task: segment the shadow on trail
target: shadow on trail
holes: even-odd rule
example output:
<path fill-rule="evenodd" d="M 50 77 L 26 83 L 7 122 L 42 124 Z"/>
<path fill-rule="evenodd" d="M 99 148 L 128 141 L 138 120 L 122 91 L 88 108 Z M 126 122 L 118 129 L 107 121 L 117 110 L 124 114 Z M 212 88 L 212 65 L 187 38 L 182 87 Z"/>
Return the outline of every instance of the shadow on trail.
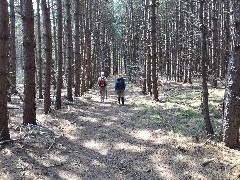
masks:
<path fill-rule="evenodd" d="M 151 117 L 151 110 L 137 107 L 132 100 L 134 97 L 139 98 L 140 90 L 130 89 L 126 91 L 126 101 L 125 106 L 118 105 L 116 97 L 113 89 L 108 88 L 108 99 L 103 103 L 99 103 L 98 89 L 92 89 L 90 99 L 76 98 L 74 102 L 64 104 L 61 110 L 53 110 L 52 113 L 39 122 L 45 129 L 44 133 L 37 134 L 31 141 L 25 141 L 14 144 L 1 149 L 1 154 L 8 149 L 15 149 L 11 153 L 16 154 L 12 160 L 11 155 L 6 156 L 12 165 L 8 170 L 0 166 L 2 170 L 0 172 L 7 171 L 11 180 L 18 176 L 22 178 L 32 178 L 34 173 L 36 179 L 56 179 L 111 180 L 133 180 L 142 179 L 146 180 L 173 179 L 194 179 L 194 177 L 199 177 L 199 179 L 224 179 L 225 177 L 222 172 L 225 167 L 220 163 L 214 163 L 219 169 L 219 174 L 210 174 L 208 168 L 200 165 L 201 160 L 214 154 L 211 150 L 206 147 L 198 147 L 191 149 L 174 140 L 169 141 L 167 132 L 168 128 L 181 131 L 176 127 L 171 126 L 171 121 L 178 120 L 178 116 L 172 113 L 178 110 L 174 108 L 166 110 L 167 117 L 161 117 L 160 115 L 156 117 Z M 18 169 L 20 163 L 25 163 L 26 169 Z M 114 83 L 110 79 L 110 85 Z M 18 151 L 21 157 L 17 157 Z"/>

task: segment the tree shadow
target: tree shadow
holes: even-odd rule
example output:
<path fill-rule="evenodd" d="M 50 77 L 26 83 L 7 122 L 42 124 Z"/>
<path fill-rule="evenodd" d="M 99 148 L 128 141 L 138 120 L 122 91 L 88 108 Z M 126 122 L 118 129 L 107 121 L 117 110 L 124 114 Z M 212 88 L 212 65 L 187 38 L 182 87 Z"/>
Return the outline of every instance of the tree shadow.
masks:
<path fill-rule="evenodd" d="M 38 125 L 38 129 L 42 128 L 42 132 L 33 134 L 28 131 L 29 138 L 25 139 L 20 142 L 16 142 L 7 146 L 1 146 L 0 152 L 2 162 L 8 162 L 5 168 L 3 163 L 0 167 L 0 173 L 8 174 L 9 179 L 27 178 L 46 179 L 114 179 L 119 180 L 128 179 L 150 179 L 154 180 L 163 179 L 193 179 L 197 177 L 200 179 L 229 179 L 230 174 L 224 174 L 224 170 L 230 172 L 229 165 L 223 163 L 217 160 L 202 167 L 202 162 L 205 158 L 209 159 L 217 155 L 213 150 L 208 147 L 193 143 L 189 137 L 195 134 L 189 131 L 190 126 L 186 122 L 191 121 L 191 117 L 199 116 L 198 114 L 174 107 L 166 109 L 141 105 L 142 109 L 138 107 L 133 103 L 128 100 L 126 106 L 118 106 L 113 91 L 109 91 L 109 99 L 105 103 L 100 103 L 95 99 L 85 99 L 77 98 L 73 103 L 66 102 L 61 110 L 53 110 L 52 113 L 39 120 Z M 169 139 L 169 132 L 182 135 L 179 139 Z M 134 90 L 126 92 L 126 98 L 130 99 Z M 199 121 L 193 120 L 193 124 L 199 125 Z M 188 147 L 190 143 L 194 147 Z"/>

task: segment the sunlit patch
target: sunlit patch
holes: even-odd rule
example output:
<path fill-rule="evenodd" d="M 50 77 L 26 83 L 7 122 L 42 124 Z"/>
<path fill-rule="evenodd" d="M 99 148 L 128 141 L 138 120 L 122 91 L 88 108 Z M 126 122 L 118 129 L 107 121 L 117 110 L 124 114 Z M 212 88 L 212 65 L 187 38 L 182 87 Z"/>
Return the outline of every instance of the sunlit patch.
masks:
<path fill-rule="evenodd" d="M 76 174 L 73 173 L 75 172 L 69 171 L 60 170 L 59 173 L 59 177 L 62 179 L 66 179 L 67 176 L 68 178 L 69 179 L 79 179 L 79 176 Z"/>
<path fill-rule="evenodd" d="M 10 149 L 4 149 L 1 154 L 5 156 L 9 156 L 13 154 L 12 153 Z"/>
<path fill-rule="evenodd" d="M 3 173 L 2 171 L 0 174 L 0 177 L 3 179 L 7 179 L 5 180 L 9 179 L 13 178 L 12 177 L 9 172 L 4 173 L 6 172 Z"/>
<path fill-rule="evenodd" d="M 107 145 L 101 142 L 96 142 L 95 140 L 91 140 L 89 141 L 85 141 L 83 144 L 84 147 L 91 149 L 98 152 L 99 153 L 103 155 L 107 155 L 108 151 L 108 149 Z"/>
<path fill-rule="evenodd" d="M 107 122 L 102 124 L 106 125 L 104 126 L 110 126 L 115 122 Z"/>
<path fill-rule="evenodd" d="M 94 123 L 99 121 L 99 119 L 98 118 L 94 118 L 94 117 L 89 118 L 89 116 L 85 117 L 81 116 L 79 116 L 78 119 L 86 121 L 93 122 Z"/>
<path fill-rule="evenodd" d="M 169 143 L 170 139 L 169 141 L 169 137 L 165 135 L 161 135 L 161 137 L 160 137 L 156 139 L 155 138 L 155 143 L 162 144 Z"/>
<path fill-rule="evenodd" d="M 61 164 L 62 162 L 67 161 L 67 157 L 63 155 L 58 154 L 54 154 L 54 156 L 51 156 L 46 159 L 48 160 L 56 162 L 60 162 L 56 164 Z M 68 151 L 72 153 L 72 154 L 77 153 L 79 152 L 75 151 Z"/>
<path fill-rule="evenodd" d="M 97 160 L 93 160 L 92 163 L 94 166 L 98 166 L 104 168 L 102 167 L 106 167 L 105 164 L 102 163 Z"/>
<path fill-rule="evenodd" d="M 193 102 L 191 103 L 191 107 L 199 107 L 200 102 L 198 101 Z"/>
<path fill-rule="evenodd" d="M 128 143 L 117 143 L 114 147 L 114 149 L 119 150 L 125 150 L 133 152 L 142 152 L 146 151 L 146 147 L 133 145 Z"/>
<path fill-rule="evenodd" d="M 61 128 L 65 134 L 66 137 L 70 140 L 77 140 L 78 138 L 79 137 L 75 136 L 76 128 L 74 125 L 70 124 L 63 124 L 63 126 Z"/>
<path fill-rule="evenodd" d="M 151 136 L 151 133 L 149 131 L 145 130 L 142 130 L 135 132 L 133 135 L 135 138 L 145 140 L 150 140 Z"/>

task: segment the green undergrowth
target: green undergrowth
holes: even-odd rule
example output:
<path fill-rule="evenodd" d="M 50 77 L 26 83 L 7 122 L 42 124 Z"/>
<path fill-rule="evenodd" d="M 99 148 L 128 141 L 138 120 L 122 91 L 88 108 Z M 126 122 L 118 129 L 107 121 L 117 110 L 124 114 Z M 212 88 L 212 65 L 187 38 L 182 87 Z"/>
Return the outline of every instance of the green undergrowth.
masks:
<path fill-rule="evenodd" d="M 158 127 L 163 129 L 170 133 L 177 133 L 186 136 L 202 136 L 202 137 L 206 135 L 204 117 L 202 113 L 201 102 L 201 91 L 199 88 L 198 90 L 189 88 L 178 88 L 174 87 L 176 88 L 161 93 L 159 94 L 161 101 L 160 103 L 156 103 L 152 101 L 150 96 L 146 96 L 144 99 L 136 98 L 132 102 L 136 107 L 138 111 L 140 119 L 145 122 L 149 124 L 153 123 L 157 123 Z M 214 128 L 215 133 L 218 135 L 221 129 L 222 117 L 222 108 L 223 90 L 215 89 L 209 89 L 209 104 L 211 121 Z"/>

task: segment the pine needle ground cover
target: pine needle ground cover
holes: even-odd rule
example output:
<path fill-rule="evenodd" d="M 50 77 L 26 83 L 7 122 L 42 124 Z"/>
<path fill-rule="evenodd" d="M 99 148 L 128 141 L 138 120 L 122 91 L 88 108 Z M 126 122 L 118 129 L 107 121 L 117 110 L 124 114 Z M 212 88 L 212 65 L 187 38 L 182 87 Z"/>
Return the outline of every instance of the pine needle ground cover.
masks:
<path fill-rule="evenodd" d="M 201 108 L 201 90 L 198 84 L 192 85 L 170 82 L 166 82 L 159 88 L 160 96 L 160 102 L 152 101 L 152 97 L 143 95 L 140 88 L 128 83 L 126 94 L 126 103 L 124 107 L 118 105 L 116 96 L 112 88 L 114 79 L 110 79 L 108 98 L 104 103 L 100 102 L 99 89 L 95 87 L 82 97 L 76 97 L 73 102 L 68 102 L 64 97 L 62 110 L 54 110 L 54 102 L 52 112 L 48 115 L 44 115 L 42 100 L 37 100 L 37 126 L 21 126 L 22 117 L 21 100 L 16 97 L 12 101 L 10 113 L 10 129 L 12 138 L 17 140 L 7 145 L 0 145 L 0 179 L 80 179 L 88 180 L 97 179 L 106 180 L 110 179 L 121 180 L 150 179 L 163 180 L 196 179 L 206 180 L 219 179 L 238 179 L 240 170 L 240 151 L 227 148 L 221 143 L 221 138 L 219 134 L 221 129 L 221 114 L 223 93 L 223 89 L 209 89 L 210 114 L 216 135 L 212 137 L 206 136 Z"/>

